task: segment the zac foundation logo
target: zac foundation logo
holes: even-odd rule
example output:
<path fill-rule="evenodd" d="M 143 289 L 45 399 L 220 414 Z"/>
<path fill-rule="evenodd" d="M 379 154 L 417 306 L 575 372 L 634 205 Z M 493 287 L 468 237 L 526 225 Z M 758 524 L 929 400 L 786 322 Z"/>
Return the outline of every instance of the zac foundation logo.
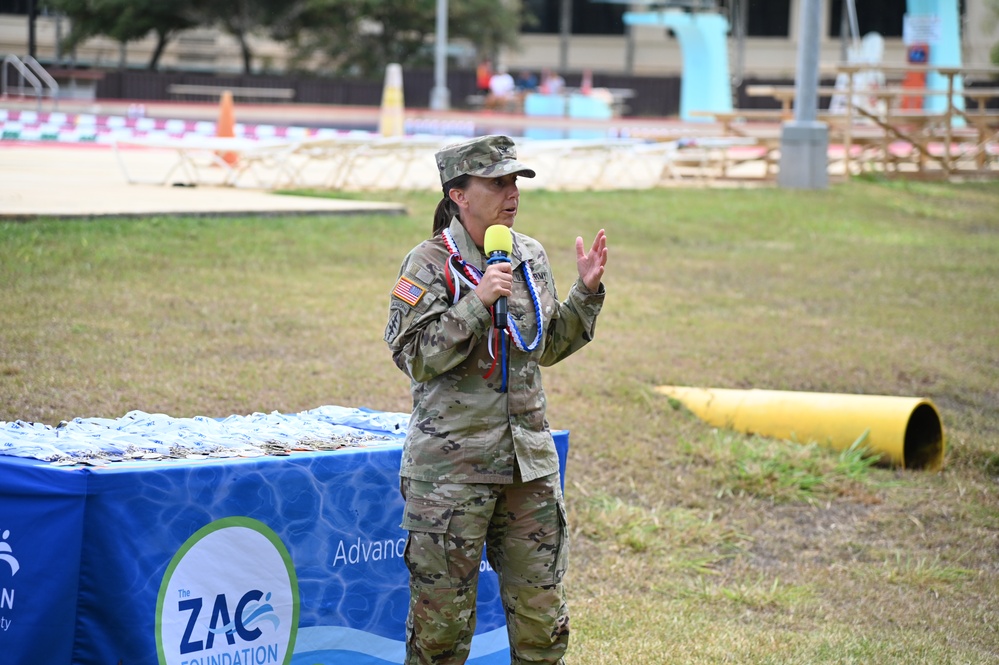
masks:
<path fill-rule="evenodd" d="M 5 633 L 11 628 L 13 619 L 5 613 L 14 610 L 14 589 L 7 586 L 7 576 L 4 574 L 0 579 L 0 633 Z M 9 577 L 13 578 L 20 569 L 20 565 L 13 553 L 13 549 L 7 540 L 10 536 L 10 530 L 3 530 L 0 542 L 0 561 L 7 565 L 0 568 L 6 574 L 9 569 Z"/>
<path fill-rule="evenodd" d="M 156 639 L 159 665 L 289 665 L 293 653 L 299 617 L 299 595 L 297 579 L 288 551 L 275 533 L 261 522 L 245 517 L 230 517 L 210 523 L 191 536 L 171 560 L 160 587 L 156 613 Z"/>

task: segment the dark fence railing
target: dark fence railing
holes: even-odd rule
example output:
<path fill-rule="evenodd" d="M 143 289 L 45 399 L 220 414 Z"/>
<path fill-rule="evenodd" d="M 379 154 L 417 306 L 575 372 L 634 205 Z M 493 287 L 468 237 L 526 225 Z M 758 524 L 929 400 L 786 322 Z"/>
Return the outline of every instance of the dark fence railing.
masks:
<path fill-rule="evenodd" d="M 294 90 L 293 100 L 298 103 L 350 105 L 380 105 L 383 81 L 364 81 L 303 76 L 243 75 L 215 75 L 203 73 L 138 71 L 134 70 L 107 70 L 97 86 L 96 97 L 105 99 L 164 100 L 205 99 L 201 97 L 169 94 L 169 86 L 177 84 L 223 86 L 239 88 L 281 88 Z M 675 116 L 679 111 L 680 76 L 662 77 L 648 77 L 593 73 L 593 87 L 634 89 L 635 95 L 627 101 L 626 116 Z M 429 106 L 430 92 L 434 84 L 432 70 L 405 70 L 403 78 L 403 93 L 406 106 L 425 108 Z M 456 109 L 467 108 L 466 100 L 476 93 L 475 71 L 451 69 L 448 73 L 448 86 L 451 96 L 451 106 Z M 578 72 L 564 75 L 567 87 L 580 87 L 582 76 Z"/>
<path fill-rule="evenodd" d="M 155 72 L 131 70 L 107 70 L 97 84 L 97 98 L 147 100 L 202 100 L 206 98 L 170 94 L 168 87 L 175 84 L 188 84 L 253 88 L 278 88 L 294 90 L 293 101 L 300 103 L 377 106 L 381 101 L 383 82 L 303 76 L 247 75 L 218 75 L 183 72 Z M 593 87 L 631 89 L 636 94 L 626 101 L 625 117 L 667 117 L 679 114 L 680 76 L 650 77 L 593 73 Z M 434 84 L 432 70 L 413 69 L 404 71 L 403 90 L 405 105 L 424 109 L 429 106 L 430 92 Z M 733 103 L 736 108 L 751 109 L 780 109 L 780 102 L 772 98 L 746 95 L 746 87 L 752 85 L 794 85 L 793 79 L 744 79 L 734 92 Z M 451 96 L 451 106 L 455 109 L 470 108 L 466 100 L 476 93 L 475 71 L 452 68 L 448 73 L 448 86 Z M 567 87 L 579 87 L 582 81 L 581 73 L 569 73 L 564 76 Z M 988 109 L 999 109 L 999 98 L 989 100 Z M 835 79 L 823 79 L 820 84 L 826 87 L 835 86 Z M 992 82 L 973 82 L 967 87 L 988 86 Z M 828 107 L 828 97 L 819 100 L 822 107 Z"/>

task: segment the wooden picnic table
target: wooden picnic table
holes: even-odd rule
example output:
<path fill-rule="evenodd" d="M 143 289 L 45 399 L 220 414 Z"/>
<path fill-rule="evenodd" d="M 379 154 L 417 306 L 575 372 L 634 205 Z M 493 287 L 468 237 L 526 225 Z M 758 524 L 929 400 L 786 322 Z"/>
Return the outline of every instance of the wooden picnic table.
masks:
<path fill-rule="evenodd" d="M 999 68 L 919 66 L 895 67 L 874 67 L 864 64 L 836 65 L 832 71 L 845 76 L 846 85 L 818 87 L 819 98 L 842 96 L 846 102 L 842 114 L 819 111 L 817 119 L 830 125 L 830 135 L 836 135 L 844 146 L 844 166 L 848 175 L 857 164 L 861 169 L 865 163 L 880 161 L 885 170 L 897 169 L 908 158 L 920 173 L 925 173 L 932 164 L 945 175 L 967 168 L 972 161 L 977 172 L 999 175 L 999 171 L 991 167 L 999 132 L 999 114 L 986 108 L 990 100 L 999 98 L 999 87 L 958 87 L 957 78 L 999 76 Z M 773 126 L 792 119 L 795 85 L 751 85 L 746 88 L 747 95 L 772 97 L 780 102 L 781 109 L 735 109 L 730 112 L 692 112 L 696 116 L 710 116 L 722 124 L 726 134 L 743 136 L 780 133 Z M 937 72 L 946 78 L 946 88 L 906 87 L 896 83 L 873 89 L 857 87 L 855 79 L 856 74 L 874 69 L 890 77 L 911 72 Z M 944 109 L 937 112 L 905 109 L 904 99 L 946 94 L 947 103 Z M 974 102 L 973 108 L 962 108 L 954 102 L 958 95 Z M 909 153 L 901 154 L 892 145 L 903 141 L 911 146 Z M 765 131 L 752 126 L 770 123 Z M 859 97 L 871 102 L 865 106 L 858 102 Z"/>
<path fill-rule="evenodd" d="M 984 170 L 989 157 L 989 145 L 995 142 L 995 133 L 990 131 L 991 123 L 984 108 L 986 100 L 999 96 L 999 89 L 977 89 L 979 111 L 973 114 L 957 107 L 954 102 L 955 94 L 964 94 L 965 90 L 956 90 L 955 79 L 959 76 L 983 75 L 999 73 L 999 68 L 974 68 L 943 67 L 930 65 L 878 68 L 886 75 L 914 72 L 936 72 L 945 77 L 947 82 L 946 90 L 932 89 L 923 94 L 945 94 L 947 102 L 945 109 L 938 113 L 904 110 L 897 106 L 904 97 L 917 95 L 916 89 L 894 86 L 879 89 L 858 91 L 854 90 L 854 76 L 866 67 L 853 64 L 838 67 L 848 78 L 847 116 L 848 120 L 845 141 L 848 169 L 852 142 L 853 114 L 873 122 L 884 130 L 881 155 L 886 171 L 894 159 L 889 148 L 890 141 L 900 139 L 909 143 L 917 153 L 917 169 L 923 173 L 930 160 L 937 162 L 946 176 L 956 169 L 954 149 L 955 126 L 965 121 L 975 127 L 975 133 L 969 137 L 974 143 L 970 152 L 979 171 Z M 872 111 L 853 104 L 853 95 L 856 91 L 885 102 L 883 111 Z M 942 142 L 944 148 L 940 154 L 935 153 L 930 144 L 935 142 Z"/>
<path fill-rule="evenodd" d="M 753 97 L 772 97 L 781 103 L 781 110 L 786 113 L 790 113 L 792 108 L 796 92 L 795 85 L 749 85 L 744 89 L 747 95 Z M 920 97 L 930 95 L 945 95 L 949 93 L 945 90 L 922 88 L 909 88 L 898 86 L 888 86 L 880 89 L 855 90 L 854 94 L 877 96 L 891 98 Z M 955 94 L 974 100 L 979 111 L 984 111 L 988 100 L 999 97 L 999 88 L 971 87 L 965 87 Z M 845 89 L 827 86 L 821 86 L 817 89 L 819 99 L 848 94 Z"/>
<path fill-rule="evenodd" d="M 771 97 L 777 100 L 781 103 L 781 111 L 790 115 L 796 92 L 796 87 L 792 85 L 747 85 L 744 92 L 749 96 L 754 97 Z M 817 89 L 819 98 L 826 97 L 830 97 L 839 94 L 844 94 L 844 91 L 833 87 L 821 86 Z"/>

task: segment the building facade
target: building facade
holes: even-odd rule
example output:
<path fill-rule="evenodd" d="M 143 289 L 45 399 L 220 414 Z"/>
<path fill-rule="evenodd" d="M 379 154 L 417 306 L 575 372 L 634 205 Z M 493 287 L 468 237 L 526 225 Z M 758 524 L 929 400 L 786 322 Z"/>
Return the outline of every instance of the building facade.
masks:
<path fill-rule="evenodd" d="M 600 73 L 651 76 L 677 75 L 682 71 L 682 54 L 676 38 L 667 29 L 625 24 L 624 13 L 654 11 L 653 6 L 672 5 L 693 11 L 719 11 L 729 18 L 728 57 L 733 78 L 793 79 L 798 45 L 799 15 L 803 0 L 664 0 L 657 5 L 640 3 L 624 4 L 628 0 L 521 0 L 537 19 L 524 25 L 518 48 L 502 51 L 496 60 L 510 69 L 551 69 L 568 73 L 589 70 Z M 151 38 L 130 43 L 124 48 L 112 39 L 91 39 L 72 54 L 59 52 L 58 40 L 69 29 L 66 19 L 42 14 L 35 21 L 36 56 L 41 62 L 110 68 L 118 67 L 141 68 L 147 65 L 156 42 Z M 163 69 L 227 72 L 241 71 L 240 49 L 234 38 L 211 29 L 194 29 L 181 34 L 169 44 L 159 63 Z M 903 22 L 908 0 L 856 0 L 856 25 L 861 35 L 875 31 L 884 37 L 884 64 L 900 66 L 906 64 L 906 47 L 903 41 Z M 966 66 L 987 66 L 991 47 L 999 41 L 999 28 L 984 0 L 959 0 L 962 63 Z M 831 65 L 845 60 L 851 34 L 848 7 L 843 0 L 822 0 L 820 63 Z M 28 54 L 27 0 L 0 0 L 0 54 Z M 255 72 L 281 73 L 288 59 L 281 44 L 262 38 L 251 39 Z M 458 66 L 473 67 L 470 49 L 456 50 L 466 54 Z"/>

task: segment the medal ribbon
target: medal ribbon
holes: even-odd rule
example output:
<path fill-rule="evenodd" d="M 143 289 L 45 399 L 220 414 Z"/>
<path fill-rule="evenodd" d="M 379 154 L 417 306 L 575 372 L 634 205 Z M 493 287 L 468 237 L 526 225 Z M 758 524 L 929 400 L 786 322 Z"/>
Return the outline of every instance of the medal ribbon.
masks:
<path fill-rule="evenodd" d="M 449 288 L 454 288 L 453 303 L 457 303 L 459 298 L 459 280 L 464 282 L 473 290 L 480 282 L 482 273 L 479 269 L 463 260 L 449 229 L 443 229 L 442 234 L 442 239 L 450 254 L 445 273 Z M 509 319 L 507 331 L 518 349 L 524 352 L 533 352 L 538 346 L 542 337 L 543 319 L 535 282 L 528 261 L 524 260 L 521 265 L 534 307 L 537 330 L 535 339 L 529 344 L 525 343 L 524 339 L 512 317 Z M 492 355 L 492 347 L 490 343 L 490 352 Z"/>

